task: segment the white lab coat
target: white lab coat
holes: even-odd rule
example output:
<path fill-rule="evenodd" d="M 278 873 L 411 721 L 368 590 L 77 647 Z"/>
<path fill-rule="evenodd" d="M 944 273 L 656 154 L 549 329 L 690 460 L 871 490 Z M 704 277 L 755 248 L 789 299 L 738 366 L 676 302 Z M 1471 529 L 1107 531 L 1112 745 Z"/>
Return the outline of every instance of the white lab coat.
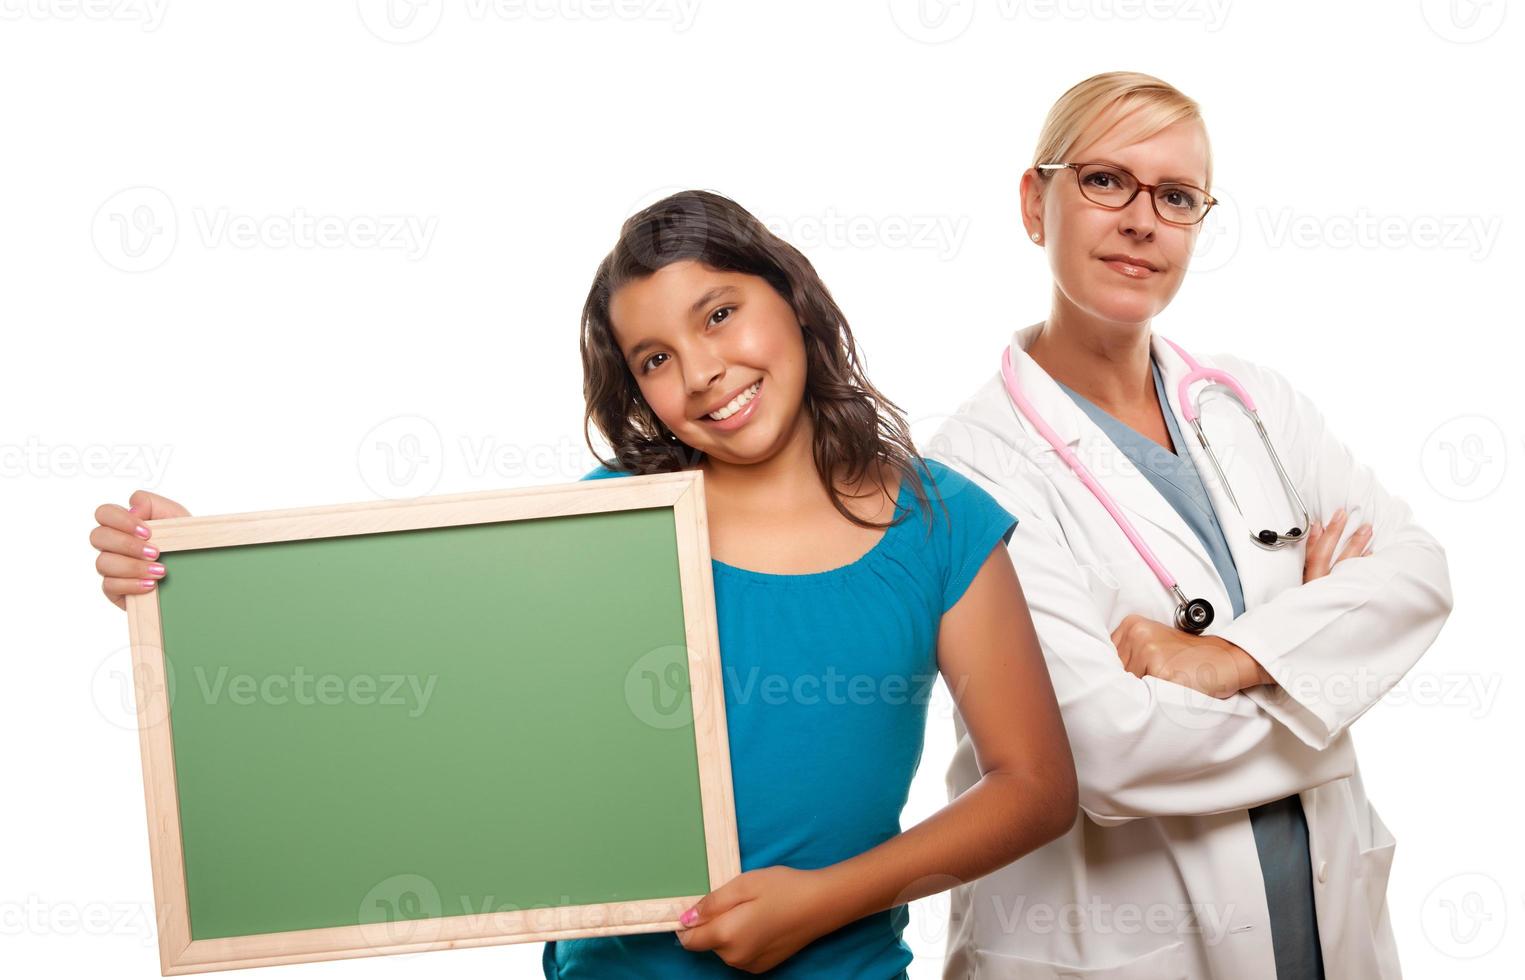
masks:
<path fill-rule="evenodd" d="M 1211 559 L 1187 524 L 1099 428 L 1025 352 L 1041 323 L 1015 333 L 1011 348 L 1016 377 L 1035 407 L 1113 496 L 1188 597 L 1206 597 L 1217 613 L 1208 633 L 1229 639 L 1253 655 L 1278 682 L 1220 700 L 1154 677 L 1139 679 L 1124 671 L 1109 634 L 1130 612 L 1172 624 L 1175 604 L 1104 508 L 1009 400 L 994 356 L 990 380 L 941 426 L 926 452 L 973 478 L 1020 520 L 1009 546 L 1060 703 L 1079 775 L 1081 814 L 1067 835 L 952 894 L 946 978 L 1137 980 L 1274 980 L 1275 971 L 1266 899 L 1248 808 L 1298 793 L 1306 812 L 1321 946 L 1329 980 L 1400 977 L 1385 895 L 1395 842 L 1366 797 L 1348 728 L 1408 670 L 1433 641 L 1453 606 L 1444 550 L 1326 427 L 1316 408 L 1275 372 L 1234 357 L 1193 355 L 1206 366 L 1227 369 L 1247 388 L 1313 518 L 1326 522 L 1342 504 L 1350 512 L 1344 537 L 1373 522 L 1372 554 L 1338 563 L 1331 574 L 1303 586 L 1304 545 L 1262 550 L 1230 502 L 1177 404 L 1176 381 L 1188 367 L 1156 334 L 1151 338 L 1170 403 L 1224 530 L 1242 585 L 1246 612 L 1238 619 Z M 1249 418 L 1220 390 L 1202 395 L 1202 422 L 1249 521 L 1282 530 L 1299 524 Z M 980 772 L 961 720 L 954 716 L 959 743 L 947 780 L 954 797 L 976 783 Z"/>

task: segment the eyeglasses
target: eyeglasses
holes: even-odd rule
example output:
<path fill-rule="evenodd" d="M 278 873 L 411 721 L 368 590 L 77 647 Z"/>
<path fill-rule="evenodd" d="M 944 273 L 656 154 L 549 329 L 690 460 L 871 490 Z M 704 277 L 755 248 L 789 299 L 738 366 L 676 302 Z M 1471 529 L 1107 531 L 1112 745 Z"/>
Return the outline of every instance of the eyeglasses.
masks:
<path fill-rule="evenodd" d="M 1050 163 L 1037 165 L 1037 170 L 1050 172 L 1070 168 L 1075 172 L 1080 192 L 1091 202 L 1108 209 L 1119 210 L 1128 206 L 1140 190 L 1148 190 L 1153 208 L 1157 216 L 1167 223 L 1190 226 L 1201 222 L 1213 205 L 1219 203 L 1204 190 L 1189 184 L 1177 182 L 1145 184 L 1123 168 L 1109 164 Z"/>

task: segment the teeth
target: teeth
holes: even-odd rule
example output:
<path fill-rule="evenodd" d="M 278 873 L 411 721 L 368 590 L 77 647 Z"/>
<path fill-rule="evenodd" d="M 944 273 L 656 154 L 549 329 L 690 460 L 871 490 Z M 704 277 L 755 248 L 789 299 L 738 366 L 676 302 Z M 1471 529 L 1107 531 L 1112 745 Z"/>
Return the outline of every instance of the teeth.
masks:
<path fill-rule="evenodd" d="M 760 380 L 735 397 L 731 402 L 716 411 L 709 413 L 708 417 L 716 421 L 722 421 L 729 417 L 746 405 L 755 395 L 761 384 Z"/>

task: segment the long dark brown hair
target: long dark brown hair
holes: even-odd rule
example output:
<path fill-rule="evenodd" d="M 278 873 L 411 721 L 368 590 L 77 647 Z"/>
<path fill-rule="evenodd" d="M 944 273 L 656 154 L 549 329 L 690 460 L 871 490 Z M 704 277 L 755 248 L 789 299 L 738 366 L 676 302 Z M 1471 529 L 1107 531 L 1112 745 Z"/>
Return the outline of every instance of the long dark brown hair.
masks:
<path fill-rule="evenodd" d="M 883 524 L 862 520 L 849 511 L 833 477 L 842 473 L 856 487 L 870 470 L 880 492 L 888 493 L 879 464 L 895 469 L 912 488 L 929 519 L 930 507 L 921 475 L 927 465 L 915 448 L 902 412 L 867 380 L 848 323 L 809 260 L 734 201 L 708 191 L 690 190 L 671 195 L 626 219 L 615 246 L 597 268 L 583 311 L 580 348 L 584 370 L 585 440 L 596 457 L 588 423 L 594 424 L 615 453 L 614 461 L 599 459 L 609 469 L 639 474 L 679 471 L 697 465 L 705 455 L 677 439 L 645 401 L 614 336 L 609 315 L 610 297 L 622 286 L 681 260 L 694 260 L 717 270 L 760 276 L 788 302 L 801 325 L 807 364 L 803 401 L 813 420 L 815 469 L 839 513 L 858 526 L 884 528 L 908 518 L 909 511 Z"/>

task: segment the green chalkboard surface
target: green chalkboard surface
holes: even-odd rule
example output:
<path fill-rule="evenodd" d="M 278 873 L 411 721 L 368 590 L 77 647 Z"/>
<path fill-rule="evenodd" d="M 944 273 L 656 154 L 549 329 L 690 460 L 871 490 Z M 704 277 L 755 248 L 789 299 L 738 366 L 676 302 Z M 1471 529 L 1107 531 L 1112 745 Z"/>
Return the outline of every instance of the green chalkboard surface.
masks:
<path fill-rule="evenodd" d="M 169 554 L 158 594 L 191 941 L 400 920 L 707 893 L 710 889 L 693 726 L 671 723 L 669 703 L 652 704 L 647 682 L 685 684 L 685 627 L 673 509 L 654 508 L 205 548 Z"/>

